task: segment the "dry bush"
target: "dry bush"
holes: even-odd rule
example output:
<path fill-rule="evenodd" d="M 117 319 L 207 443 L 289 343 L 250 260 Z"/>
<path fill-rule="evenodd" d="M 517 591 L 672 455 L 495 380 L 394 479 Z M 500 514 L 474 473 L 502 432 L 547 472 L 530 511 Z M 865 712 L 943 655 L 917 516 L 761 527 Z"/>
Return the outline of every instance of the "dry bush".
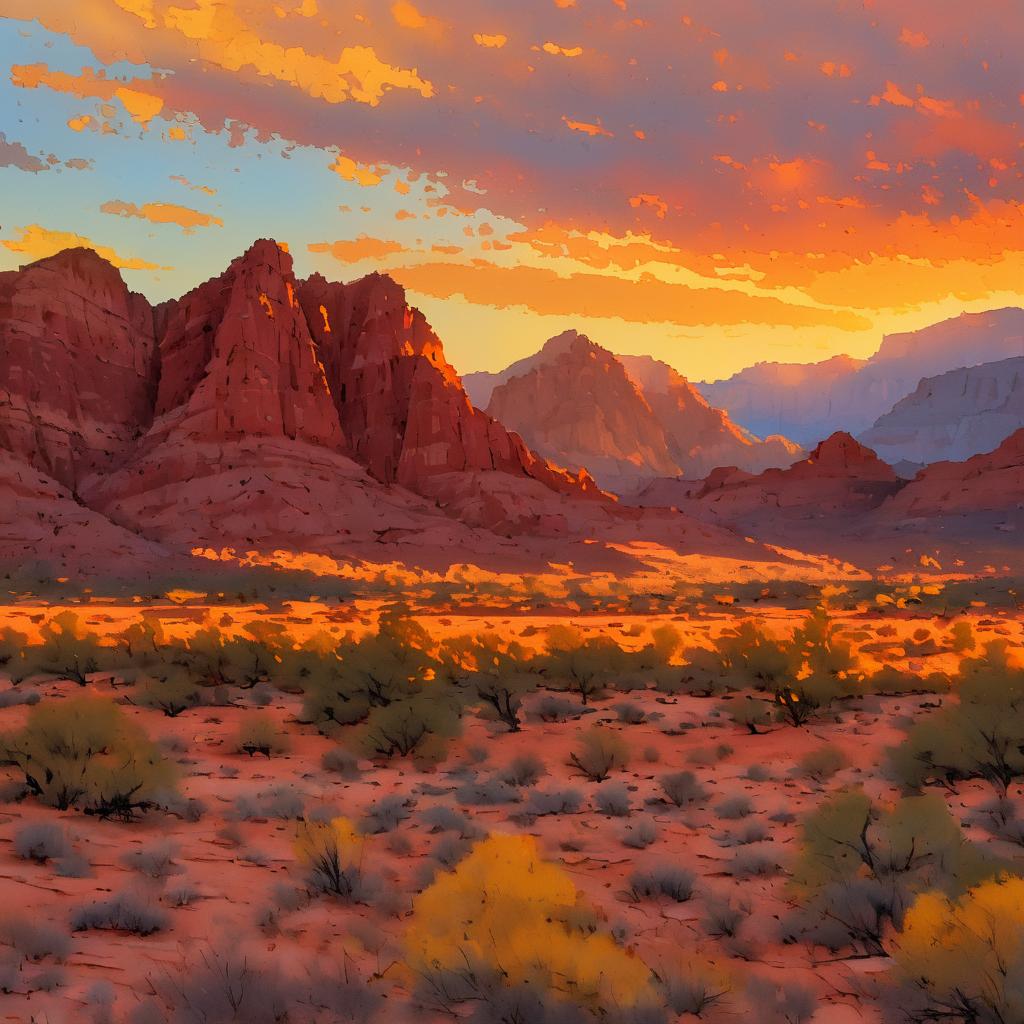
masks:
<path fill-rule="evenodd" d="M 699 783 L 693 772 L 685 771 L 668 774 L 660 777 L 659 784 L 666 799 L 677 807 L 681 807 L 694 802 L 702 803 L 708 799 L 709 791 Z"/>
<path fill-rule="evenodd" d="M 660 864 L 644 870 L 634 872 L 630 878 L 629 897 L 635 902 L 657 899 L 663 897 L 678 903 L 686 902 L 693 897 L 695 886 L 695 875 L 691 872 L 672 864 Z"/>
<path fill-rule="evenodd" d="M 359 901 L 366 897 L 366 882 L 362 868 L 363 841 L 346 818 L 337 818 L 329 822 L 302 822 L 295 841 L 295 849 L 298 860 L 307 868 L 309 883 L 314 890 L 336 896 L 344 900 Z"/>
<path fill-rule="evenodd" d="M 578 748 L 570 754 L 570 763 L 591 781 L 604 782 L 612 772 L 624 770 L 628 766 L 630 758 L 628 745 L 618 734 L 600 726 L 596 726 L 579 736 Z"/>
<path fill-rule="evenodd" d="M 258 753 L 268 757 L 285 753 L 291 748 L 288 736 L 280 730 L 276 722 L 270 715 L 262 713 L 249 713 L 242 721 L 233 741 L 236 752 L 244 752 L 251 757 Z"/>
<path fill-rule="evenodd" d="M 74 912 L 71 921 L 72 932 L 93 929 L 119 931 L 145 936 L 167 928 L 168 919 L 164 910 L 152 905 L 141 895 L 129 891 L 112 896 L 108 899 L 95 902 Z"/>

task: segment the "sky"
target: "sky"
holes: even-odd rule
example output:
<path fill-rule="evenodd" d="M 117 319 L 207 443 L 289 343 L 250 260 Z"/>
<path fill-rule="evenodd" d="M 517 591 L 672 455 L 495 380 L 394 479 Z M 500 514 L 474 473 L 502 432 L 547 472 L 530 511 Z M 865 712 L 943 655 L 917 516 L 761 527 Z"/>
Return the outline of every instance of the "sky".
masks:
<path fill-rule="evenodd" d="M 431 321 L 458 370 L 499 369 L 571 326 L 616 352 L 653 354 L 694 379 L 716 379 L 763 360 L 810 362 L 844 352 L 861 358 L 876 350 L 884 333 L 912 330 L 962 312 L 1024 303 L 1024 78 L 1024 8 L 1015 0 L 362 0 L 0 0 L 0 269 L 11 269 L 71 245 L 89 245 L 120 266 L 129 285 L 155 301 L 178 295 L 217 273 L 259 236 L 287 242 L 298 272 L 349 281 L 377 269 L 392 273 Z"/>

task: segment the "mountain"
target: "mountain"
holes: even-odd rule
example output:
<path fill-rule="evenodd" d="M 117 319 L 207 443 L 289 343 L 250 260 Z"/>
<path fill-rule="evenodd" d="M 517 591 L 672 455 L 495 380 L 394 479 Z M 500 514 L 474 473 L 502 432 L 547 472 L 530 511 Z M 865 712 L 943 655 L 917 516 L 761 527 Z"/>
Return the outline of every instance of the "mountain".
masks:
<path fill-rule="evenodd" d="M 72 491 L 85 474 L 113 464 L 151 422 L 158 369 L 153 313 L 146 299 L 129 291 L 117 270 L 90 250 L 72 249 L 0 276 L 0 446 Z"/>
<path fill-rule="evenodd" d="M 573 516 L 565 503 L 609 503 L 586 472 L 568 473 L 530 451 L 519 437 L 471 405 L 429 326 L 396 283 L 379 274 L 345 285 L 295 279 L 289 253 L 272 241 L 261 240 L 231 264 L 223 274 L 156 308 L 126 288 L 117 270 L 91 250 L 71 250 L 0 277 L 0 490 L 36 510 L 38 520 L 54 523 L 55 536 L 73 523 L 121 554 L 159 553 L 160 547 L 302 545 L 323 551 L 349 540 L 376 543 L 395 532 L 432 533 L 439 548 L 467 541 L 464 526 L 558 532 Z M 4 536 L 15 546 L 39 533 L 26 519 L 22 532 Z"/>
<path fill-rule="evenodd" d="M 860 435 L 860 440 L 875 449 L 881 457 L 894 464 L 901 460 L 921 464 L 947 460 L 964 461 L 979 453 L 992 451 L 1009 435 L 1024 425 L 1024 360 L 1023 356 L 953 370 L 940 375 L 923 379 L 914 391 L 877 420 L 871 428 Z"/>
<path fill-rule="evenodd" d="M 781 433 L 805 445 L 839 428 L 858 435 L 917 387 L 921 379 L 957 368 L 1024 355 L 1024 309 L 1010 308 L 960 316 L 914 332 L 887 336 L 876 354 L 864 362 L 841 356 L 815 364 L 759 363 L 728 379 L 699 385 L 700 392 L 714 405 L 725 409 L 734 420 L 758 434 Z"/>
<path fill-rule="evenodd" d="M 602 487 L 622 491 L 656 477 L 699 477 L 722 463 L 760 470 L 769 465 L 789 464 L 800 450 L 779 437 L 763 442 L 736 427 L 723 412 L 712 408 L 683 377 L 666 364 L 646 357 L 617 356 L 573 330 L 550 339 L 538 353 L 496 374 L 470 375 L 477 397 L 489 396 L 488 412 L 520 433 L 531 447 L 566 466 L 588 468 Z"/>
<path fill-rule="evenodd" d="M 666 363 L 648 356 L 620 356 L 619 357 L 633 381 L 637 383 L 668 438 L 671 452 L 687 477 L 702 477 L 716 467 L 733 466 L 751 472 L 787 466 L 804 454 L 799 446 L 779 435 L 767 436 L 762 440 L 732 422 L 726 412 L 711 406 L 690 382 Z"/>
<path fill-rule="evenodd" d="M 632 496 L 631 502 L 641 507 L 676 507 L 691 515 L 746 528 L 752 526 L 775 528 L 780 522 L 858 515 L 879 505 L 903 485 L 892 468 L 847 433 L 837 432 L 817 445 L 807 457 L 784 469 L 772 468 L 755 475 L 730 466 L 716 469 L 703 481 L 655 480 Z"/>
<path fill-rule="evenodd" d="M 927 466 L 882 508 L 881 512 L 887 519 L 900 521 L 910 519 L 976 515 L 980 513 L 1021 514 L 1024 510 L 1024 429 L 1018 429 L 992 451 L 976 455 L 962 462 L 943 461 Z"/>
<path fill-rule="evenodd" d="M 720 517 L 741 521 L 766 515 L 772 517 L 780 515 L 805 518 L 820 518 L 826 515 L 844 516 L 861 513 L 881 504 L 884 499 L 898 490 L 901 484 L 894 470 L 874 453 L 846 433 L 837 432 L 816 446 L 807 458 L 786 469 L 770 469 L 756 475 L 723 469 L 709 476 L 694 498 Z"/>

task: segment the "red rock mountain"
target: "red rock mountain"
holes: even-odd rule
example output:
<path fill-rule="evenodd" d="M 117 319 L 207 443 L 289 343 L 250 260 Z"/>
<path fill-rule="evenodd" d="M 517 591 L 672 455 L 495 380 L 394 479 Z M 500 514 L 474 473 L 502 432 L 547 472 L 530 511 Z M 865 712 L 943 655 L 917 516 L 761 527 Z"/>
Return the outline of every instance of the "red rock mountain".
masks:
<path fill-rule="evenodd" d="M 993 451 L 973 456 L 963 462 L 938 462 L 926 467 L 879 511 L 889 519 L 929 518 L 940 516 L 957 516 L 990 512 L 1019 514 L 1024 511 L 1024 427 L 1011 434 Z"/>
<path fill-rule="evenodd" d="M 470 471 L 495 471 L 531 478 L 560 493 L 576 495 L 597 493 L 588 473 L 570 475 L 531 453 L 521 439 L 471 404 L 453 367 L 446 361 L 441 343 L 421 312 L 407 305 L 404 289 L 387 276 L 375 273 L 349 284 L 331 283 L 318 274 L 299 285 L 299 298 L 324 362 L 327 379 L 352 454 L 378 481 L 402 484 L 419 493 L 436 493 L 445 475 Z"/>
<path fill-rule="evenodd" d="M 752 473 L 789 466 L 803 454 L 802 448 L 780 435 L 770 435 L 762 440 L 734 423 L 723 410 L 712 407 L 689 381 L 666 363 L 648 356 L 620 356 L 620 360 L 639 387 L 666 434 L 672 454 L 686 477 L 699 478 L 718 467 L 733 466 Z"/>
<path fill-rule="evenodd" d="M 517 436 L 471 406 L 430 327 L 393 281 L 377 274 L 348 285 L 294 279 L 290 255 L 273 241 L 258 241 L 218 277 L 157 308 L 125 287 L 118 272 L 90 250 L 72 250 L 0 277 L 0 445 L 15 460 L 1 483 L 25 490 L 19 465 L 33 468 L 68 488 L 93 511 L 137 535 L 178 545 L 248 543 L 256 546 L 314 537 L 320 546 L 342 536 L 375 536 L 392 528 L 425 530 L 439 503 L 456 505 L 480 525 L 510 528 L 516 522 L 559 521 L 549 506 L 539 513 L 523 495 L 532 494 L 542 504 L 603 496 L 586 473 L 569 474 L 532 453 Z M 70 496 L 34 481 L 29 487 L 39 500 L 67 501 Z M 492 495 L 474 503 L 474 491 Z"/>
<path fill-rule="evenodd" d="M 723 412 L 712 408 L 683 377 L 666 364 L 646 357 L 616 356 L 573 330 L 550 339 L 539 353 L 493 375 L 473 374 L 472 388 L 482 396 L 489 396 L 488 412 L 518 431 L 533 448 L 564 465 L 588 468 L 602 486 L 622 492 L 657 477 L 701 477 L 718 465 L 736 465 L 753 471 L 791 463 L 801 450 L 778 437 L 762 442 L 734 425 Z"/>
<path fill-rule="evenodd" d="M 116 270 L 90 249 L 71 249 L 18 270 L 0 274 L 0 446 L 72 490 L 91 472 L 111 465 L 151 423 L 158 367 L 152 310 L 144 297 L 130 292 Z"/>
<path fill-rule="evenodd" d="M 894 470 L 848 434 L 837 432 L 817 446 L 807 458 L 786 469 L 770 469 L 756 476 L 726 469 L 712 474 L 692 497 L 719 517 L 739 522 L 766 515 L 813 518 L 829 515 L 859 514 L 879 506 L 885 498 L 897 491 L 901 484 Z"/>

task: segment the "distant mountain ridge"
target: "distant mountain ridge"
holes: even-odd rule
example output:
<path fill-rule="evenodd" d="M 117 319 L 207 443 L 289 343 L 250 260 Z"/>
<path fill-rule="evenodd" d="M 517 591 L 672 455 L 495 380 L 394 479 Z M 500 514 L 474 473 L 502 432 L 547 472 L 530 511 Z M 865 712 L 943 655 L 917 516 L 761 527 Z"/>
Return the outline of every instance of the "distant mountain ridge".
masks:
<path fill-rule="evenodd" d="M 1013 307 L 959 316 L 917 331 L 887 336 L 875 356 L 863 361 L 840 356 L 815 364 L 759 363 L 723 380 L 696 385 L 703 395 L 714 405 L 724 409 L 738 423 L 758 434 L 780 433 L 805 446 L 839 429 L 857 435 L 869 429 L 876 421 L 917 388 L 922 379 L 958 368 L 1024 355 L 1024 310 Z"/>
<path fill-rule="evenodd" d="M 754 471 L 774 465 L 787 465 L 800 456 L 800 449 L 779 436 L 762 441 L 733 424 L 725 413 L 711 407 L 689 382 L 668 365 L 650 357 L 617 356 L 574 330 L 549 339 L 539 352 L 495 374 L 467 374 L 467 389 L 480 400 L 487 398 L 487 412 L 519 432 L 533 449 L 570 468 L 586 466 L 601 486 L 614 490 L 633 489 L 642 481 L 665 476 L 700 477 L 719 465 L 734 465 Z"/>
<path fill-rule="evenodd" d="M 875 449 L 881 457 L 894 464 L 903 460 L 921 465 L 939 461 L 964 461 L 979 453 L 993 450 L 1006 438 L 1024 425 L 1024 356 L 951 370 L 941 375 L 924 378 L 915 390 L 877 420 L 871 428 L 859 435 L 861 441 Z"/>

